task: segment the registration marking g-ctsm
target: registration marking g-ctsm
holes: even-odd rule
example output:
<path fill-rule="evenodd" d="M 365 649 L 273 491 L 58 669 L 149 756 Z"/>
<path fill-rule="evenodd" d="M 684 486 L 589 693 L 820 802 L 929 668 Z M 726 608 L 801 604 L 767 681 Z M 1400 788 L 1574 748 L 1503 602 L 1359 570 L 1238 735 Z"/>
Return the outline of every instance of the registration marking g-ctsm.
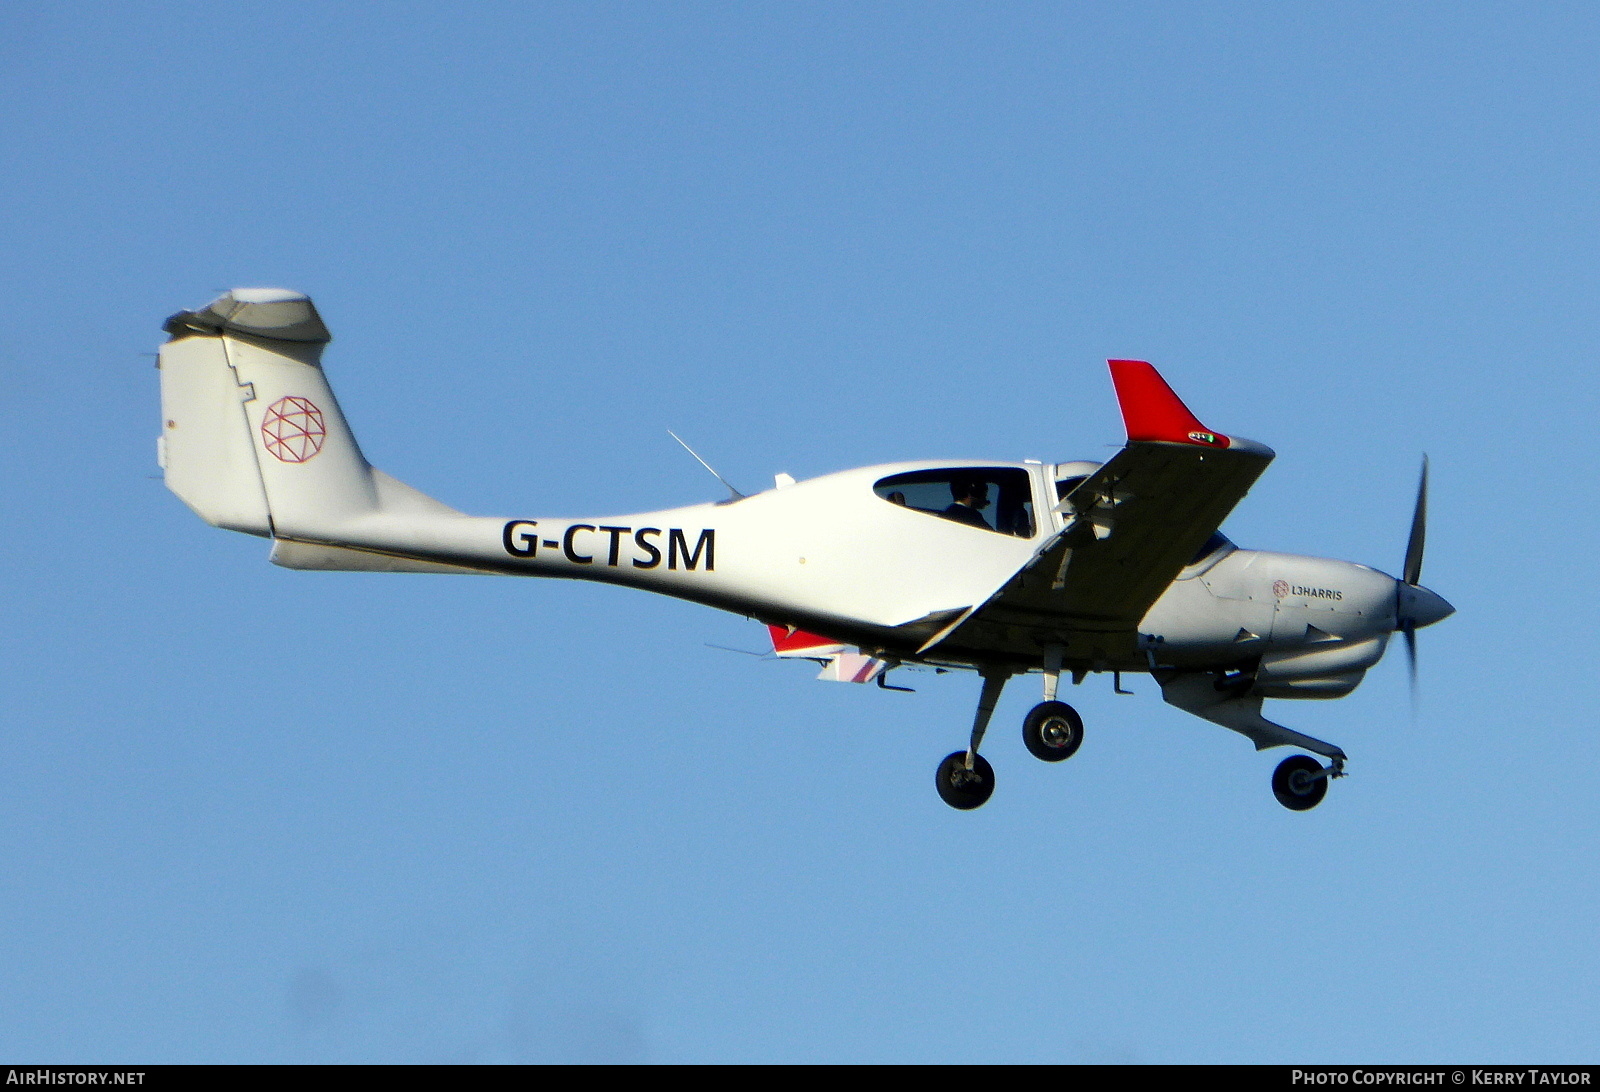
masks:
<path fill-rule="evenodd" d="M 629 542 L 629 564 L 636 569 L 652 569 L 662 565 L 663 553 L 659 544 L 660 536 L 666 535 L 666 564 L 668 569 L 696 571 L 703 562 L 705 572 L 715 571 L 715 528 L 701 528 L 692 548 L 682 528 L 633 527 L 576 523 L 568 526 L 559 541 L 539 538 L 536 520 L 512 520 L 504 524 L 502 542 L 507 553 L 517 558 L 535 558 L 541 544 L 547 549 L 559 549 L 567 561 L 576 564 L 596 564 L 597 554 L 579 551 L 599 548 L 604 554 L 603 565 L 613 568 L 620 566 L 624 541 Z M 597 547 L 590 544 L 589 535 L 601 536 L 603 540 Z M 581 544 L 578 540 L 580 533 L 586 536 Z"/>

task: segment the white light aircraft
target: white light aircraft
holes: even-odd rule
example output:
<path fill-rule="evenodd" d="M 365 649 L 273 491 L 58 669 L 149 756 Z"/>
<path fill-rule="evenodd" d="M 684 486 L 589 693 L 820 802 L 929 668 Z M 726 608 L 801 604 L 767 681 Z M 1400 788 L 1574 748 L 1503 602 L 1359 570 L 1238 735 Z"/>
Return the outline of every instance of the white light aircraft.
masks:
<path fill-rule="evenodd" d="M 735 612 L 769 624 L 777 655 L 821 660 L 824 678 L 886 686 L 886 673 L 905 664 L 975 670 L 983 681 L 968 746 L 945 757 L 935 779 L 941 799 L 958 810 L 980 807 L 994 791 L 994 771 L 978 750 L 1003 686 L 1013 675 L 1042 672 L 1043 699 L 1024 720 L 1023 739 L 1033 755 L 1052 763 L 1072 756 L 1083 738 L 1082 719 L 1056 696 L 1063 671 L 1077 685 L 1090 673 L 1148 672 L 1170 704 L 1246 736 L 1259 749 L 1288 745 L 1310 752 L 1285 759 L 1271 777 L 1275 798 L 1293 811 L 1313 808 L 1345 767 L 1344 751 L 1264 718 L 1263 699 L 1337 699 L 1355 688 L 1397 631 L 1405 635 L 1415 685 L 1415 630 L 1451 615 L 1451 605 L 1420 584 L 1426 507 L 1426 460 L 1400 579 L 1352 562 L 1239 549 L 1217 529 L 1274 456 L 1269 447 L 1206 429 L 1148 363 L 1114 359 L 1109 366 L 1129 438 L 1108 462 L 907 462 L 850 470 L 800 482 L 780 473 L 772 490 L 690 507 L 606 517 L 469 517 L 394 479 L 366 462 L 327 383 L 319 358 L 331 335 L 308 297 L 279 289 L 235 289 L 203 308 L 170 317 L 159 359 L 164 426 L 157 450 L 168 487 L 210 524 L 272 539 L 271 561 L 295 569 L 494 574 L 585 579 L 632 586 Z"/>

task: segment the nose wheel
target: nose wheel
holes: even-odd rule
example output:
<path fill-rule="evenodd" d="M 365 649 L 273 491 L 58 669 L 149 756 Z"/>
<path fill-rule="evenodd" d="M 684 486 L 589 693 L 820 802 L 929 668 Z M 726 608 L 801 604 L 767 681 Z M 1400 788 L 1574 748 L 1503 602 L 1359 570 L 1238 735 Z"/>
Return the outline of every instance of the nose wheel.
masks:
<path fill-rule="evenodd" d="M 1333 767 L 1325 768 L 1317 760 L 1305 755 L 1294 755 L 1279 764 L 1272 777 L 1272 788 L 1277 801 L 1289 810 L 1306 811 L 1315 807 L 1326 797 L 1329 777 L 1338 775 Z"/>
<path fill-rule="evenodd" d="M 988 801 L 994 790 L 994 773 L 989 762 L 980 755 L 973 755 L 972 767 L 968 768 L 968 751 L 957 751 L 946 757 L 937 768 L 936 785 L 940 798 L 948 805 L 959 810 L 970 810 L 978 808 Z"/>
<path fill-rule="evenodd" d="M 1030 753 L 1043 761 L 1058 762 L 1071 757 L 1080 746 L 1083 738 L 1083 723 L 1081 717 L 1071 706 L 1059 701 L 1045 701 L 1032 709 L 1023 723 L 1023 740 Z"/>

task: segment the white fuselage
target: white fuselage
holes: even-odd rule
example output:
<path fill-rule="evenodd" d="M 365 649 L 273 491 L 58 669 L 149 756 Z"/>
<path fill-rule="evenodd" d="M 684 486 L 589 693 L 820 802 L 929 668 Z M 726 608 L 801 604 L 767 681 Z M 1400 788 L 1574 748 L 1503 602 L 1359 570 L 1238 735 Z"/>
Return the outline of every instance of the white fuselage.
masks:
<path fill-rule="evenodd" d="M 921 619 L 946 617 L 987 600 L 1063 522 L 1054 505 L 1056 466 L 960 460 L 899 463 L 844 471 L 723 503 L 611 517 L 509 519 L 382 512 L 341 524 L 333 543 L 397 556 L 519 575 L 582 579 L 626 585 L 712 605 L 771 623 L 797 626 L 896 657 L 909 657 L 928 631 L 905 628 Z M 1156 666 L 1211 669 L 1259 663 L 1262 686 L 1276 678 L 1320 680 L 1305 686 L 1284 681 L 1275 697 L 1330 697 L 1347 692 L 1382 654 L 1395 622 L 1395 579 L 1369 567 L 1342 561 L 1239 549 L 1226 542 L 1181 572 L 1147 614 L 1141 628 L 1156 647 Z M 1034 531 L 1030 537 L 997 533 L 886 501 L 872 486 L 888 476 L 962 466 L 1024 469 L 1033 487 Z M 1149 670 L 1151 656 L 1102 666 L 1121 670 Z"/>

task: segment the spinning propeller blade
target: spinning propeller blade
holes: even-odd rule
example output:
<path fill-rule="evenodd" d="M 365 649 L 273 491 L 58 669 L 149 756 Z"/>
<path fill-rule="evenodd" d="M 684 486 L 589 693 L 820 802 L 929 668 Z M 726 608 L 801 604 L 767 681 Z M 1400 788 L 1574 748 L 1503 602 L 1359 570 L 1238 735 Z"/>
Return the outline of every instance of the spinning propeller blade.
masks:
<path fill-rule="evenodd" d="M 1428 473 L 1428 457 L 1424 454 L 1413 518 L 1405 558 L 1403 579 L 1406 584 L 1416 586 L 1420 581 L 1426 531 Z"/>
<path fill-rule="evenodd" d="M 1406 643 L 1408 662 L 1410 692 L 1413 714 L 1415 714 L 1418 703 L 1418 681 L 1417 648 L 1415 626 L 1408 623 L 1403 628 Z"/>
<path fill-rule="evenodd" d="M 1454 612 L 1454 608 L 1441 597 L 1420 585 L 1426 532 L 1428 476 L 1428 459 L 1424 454 L 1412 522 L 1404 562 L 1403 577 L 1396 582 L 1395 630 L 1405 635 L 1413 713 L 1416 709 L 1418 694 L 1418 675 L 1416 629 L 1441 620 Z"/>

